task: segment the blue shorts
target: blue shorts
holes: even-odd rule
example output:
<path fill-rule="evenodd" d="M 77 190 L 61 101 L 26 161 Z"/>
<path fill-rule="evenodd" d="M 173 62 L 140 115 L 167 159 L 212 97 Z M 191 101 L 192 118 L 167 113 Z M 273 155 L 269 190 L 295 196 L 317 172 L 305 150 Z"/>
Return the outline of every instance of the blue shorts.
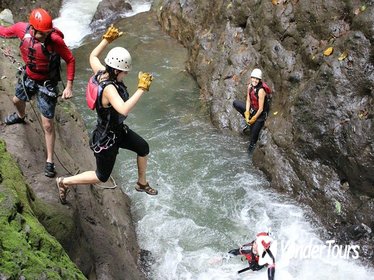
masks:
<path fill-rule="evenodd" d="M 15 96 L 19 99 L 26 102 L 30 101 L 35 94 L 37 97 L 37 105 L 40 112 L 45 118 L 49 119 L 53 119 L 55 114 L 55 110 L 57 102 L 58 90 L 58 85 L 53 85 L 49 84 L 43 85 L 38 84 L 37 82 L 25 76 L 24 79 L 19 78 L 15 91 Z"/>

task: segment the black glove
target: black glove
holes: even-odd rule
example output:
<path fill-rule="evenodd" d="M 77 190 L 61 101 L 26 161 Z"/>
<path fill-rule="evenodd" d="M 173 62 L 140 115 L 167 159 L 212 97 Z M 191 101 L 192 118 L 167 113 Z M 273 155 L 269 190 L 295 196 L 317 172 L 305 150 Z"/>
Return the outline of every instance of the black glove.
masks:
<path fill-rule="evenodd" d="M 229 251 L 228 254 L 231 254 L 236 256 L 240 254 L 239 249 L 233 249 Z"/>

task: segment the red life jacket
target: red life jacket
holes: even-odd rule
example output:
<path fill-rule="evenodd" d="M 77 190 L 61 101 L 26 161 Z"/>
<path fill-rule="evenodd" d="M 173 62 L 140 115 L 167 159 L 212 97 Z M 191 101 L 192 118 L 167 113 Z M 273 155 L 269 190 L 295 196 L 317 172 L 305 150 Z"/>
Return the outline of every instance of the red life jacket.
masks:
<path fill-rule="evenodd" d="M 19 46 L 22 57 L 26 64 L 26 71 L 36 73 L 44 78 L 41 80 L 61 81 L 60 72 L 60 56 L 55 52 L 53 50 L 49 44 L 51 33 L 46 40 L 44 44 L 35 39 L 30 33 L 30 25 L 28 25 L 26 29 L 25 34 Z M 51 31 L 56 33 L 56 30 Z"/>
<path fill-rule="evenodd" d="M 260 82 L 256 87 L 254 87 L 250 84 L 249 83 L 247 94 L 249 95 L 251 104 L 251 108 L 256 111 L 259 109 L 259 100 L 258 93 L 261 88 L 263 88 L 266 94 L 265 96 L 263 112 L 269 112 L 270 108 L 272 95 L 272 91 L 268 85 L 264 82 Z"/>

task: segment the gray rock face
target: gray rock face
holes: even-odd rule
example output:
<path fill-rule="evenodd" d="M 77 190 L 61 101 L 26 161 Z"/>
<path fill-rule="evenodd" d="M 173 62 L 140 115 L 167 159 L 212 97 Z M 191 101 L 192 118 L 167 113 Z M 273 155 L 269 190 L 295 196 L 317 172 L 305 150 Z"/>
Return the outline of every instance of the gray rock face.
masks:
<path fill-rule="evenodd" d="M 155 0 L 153 7 L 164 30 L 182 42 L 189 51 L 188 70 L 195 77 L 201 88 L 201 94 L 211 105 L 211 117 L 213 124 L 222 129 L 239 130 L 241 118 L 232 106 L 233 99 L 245 99 L 246 86 L 251 70 L 257 66 L 264 71 L 264 80 L 275 90 L 271 114 L 266 123 L 253 157 L 256 165 L 268 175 L 272 187 L 289 194 L 311 209 L 326 228 L 326 236 L 338 238 L 342 242 L 354 240 L 372 251 L 364 249 L 366 259 L 373 262 L 373 236 L 374 180 L 373 103 L 374 65 L 372 44 L 374 40 L 374 2 L 368 0 L 365 4 L 354 1 L 321 0 L 305 1 L 240 1 L 214 1 L 214 6 L 208 1 Z M 355 229 L 370 229 L 356 238 Z M 330 46 L 333 50 L 331 54 L 324 53 Z"/>
<path fill-rule="evenodd" d="M 98 27 L 99 28 L 105 29 L 106 26 L 113 22 L 121 17 L 121 14 L 132 10 L 131 4 L 129 2 L 121 0 L 104 0 L 99 3 L 99 4 L 95 13 L 92 20 L 91 25 L 94 28 Z"/>
<path fill-rule="evenodd" d="M 14 22 L 23 21 L 28 21 L 30 12 L 34 9 L 42 7 L 44 9 L 48 11 L 53 18 L 58 17 L 60 8 L 61 6 L 62 0 L 53 1 L 47 0 L 30 1 L 28 0 L 16 0 L 18 1 L 10 0 L 0 0 L 0 11 L 4 9 L 11 9 L 14 17 Z"/>

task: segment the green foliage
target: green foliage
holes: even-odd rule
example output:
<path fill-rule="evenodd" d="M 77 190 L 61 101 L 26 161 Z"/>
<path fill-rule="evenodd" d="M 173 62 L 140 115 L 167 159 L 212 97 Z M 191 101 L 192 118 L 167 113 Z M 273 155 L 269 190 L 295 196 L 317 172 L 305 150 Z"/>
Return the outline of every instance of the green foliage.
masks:
<path fill-rule="evenodd" d="M 86 279 L 67 255 L 62 247 L 53 236 L 48 233 L 35 216 L 28 201 L 28 188 L 18 167 L 6 150 L 4 142 L 0 140 L 0 182 L 0 278 L 11 279 L 18 279 L 22 276 L 26 279 Z"/>

